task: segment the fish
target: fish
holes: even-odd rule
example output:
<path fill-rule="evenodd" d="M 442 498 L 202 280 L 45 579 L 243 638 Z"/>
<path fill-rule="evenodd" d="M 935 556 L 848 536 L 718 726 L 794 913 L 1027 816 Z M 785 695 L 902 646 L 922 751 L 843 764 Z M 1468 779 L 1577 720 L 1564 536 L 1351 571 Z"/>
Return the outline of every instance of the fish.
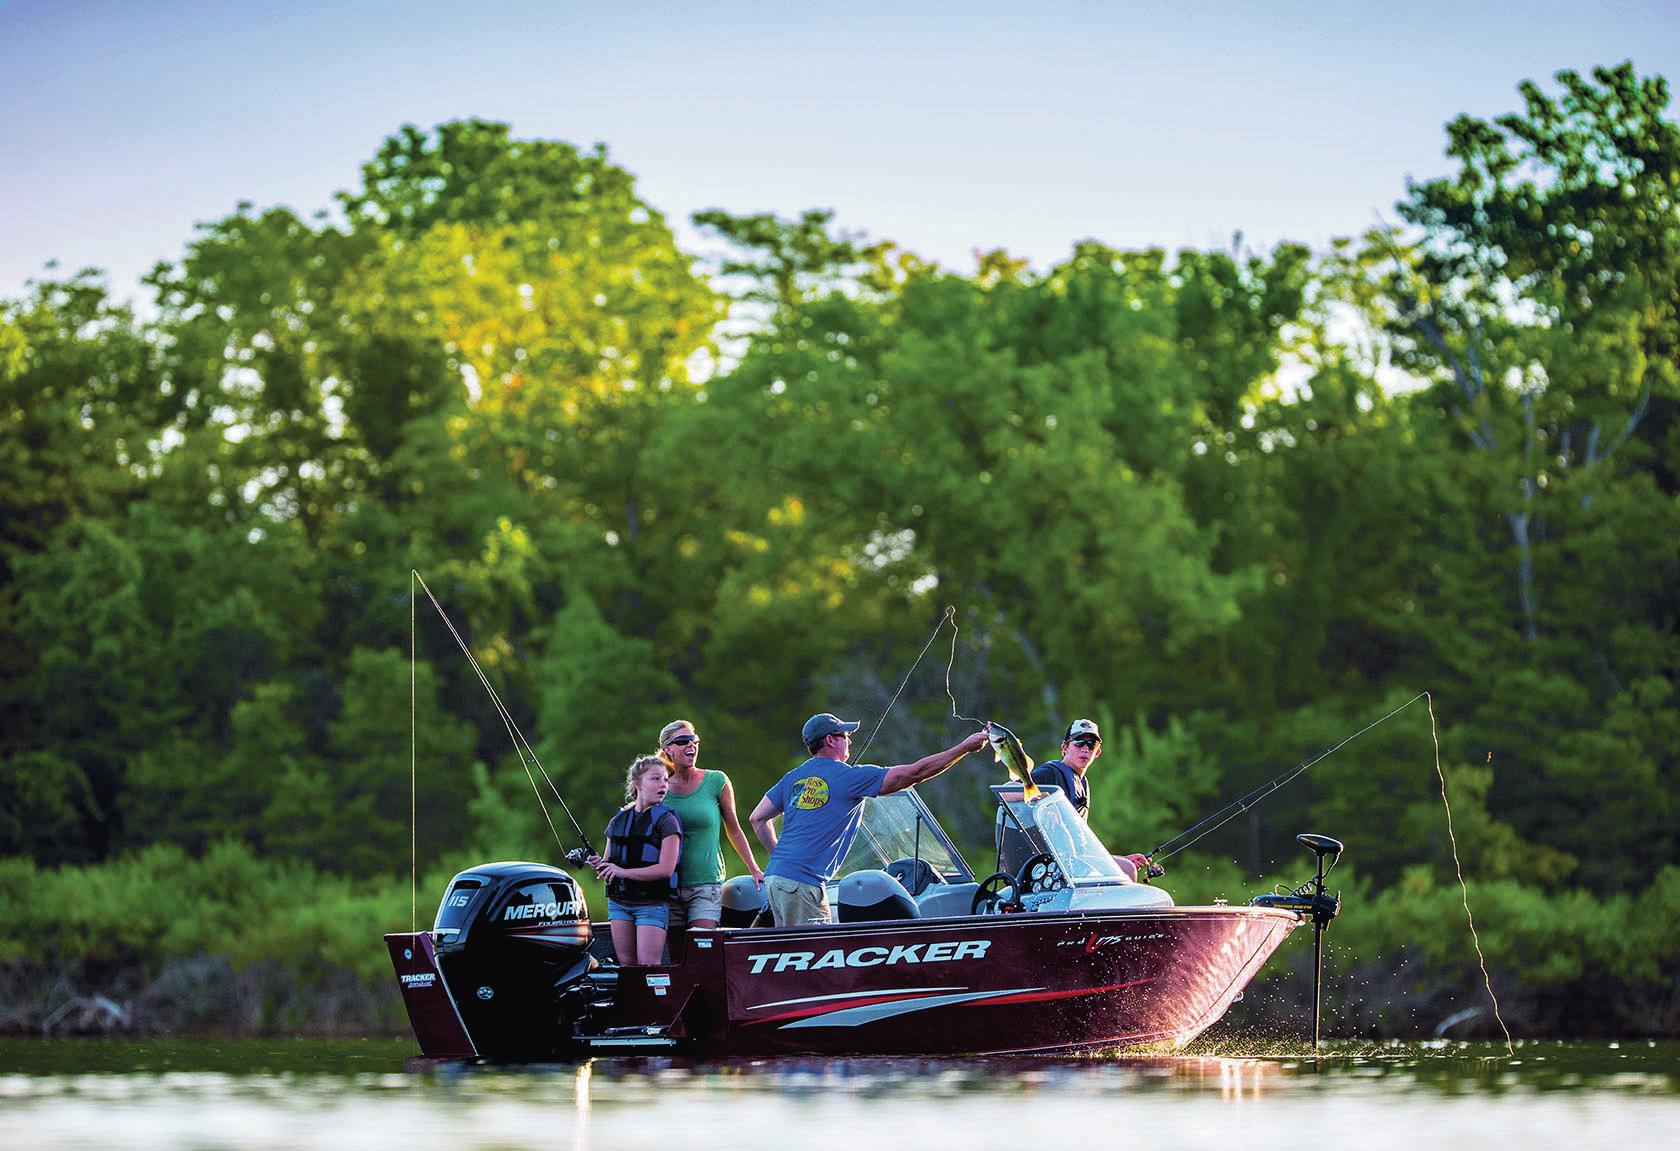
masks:
<path fill-rule="evenodd" d="M 1010 775 L 1023 783 L 1023 798 L 1028 802 L 1036 802 L 1042 793 L 1030 775 L 1035 765 L 1031 758 L 1027 756 L 1018 738 L 1008 729 L 996 723 L 987 722 L 985 732 L 998 761 L 1004 763 Z"/>

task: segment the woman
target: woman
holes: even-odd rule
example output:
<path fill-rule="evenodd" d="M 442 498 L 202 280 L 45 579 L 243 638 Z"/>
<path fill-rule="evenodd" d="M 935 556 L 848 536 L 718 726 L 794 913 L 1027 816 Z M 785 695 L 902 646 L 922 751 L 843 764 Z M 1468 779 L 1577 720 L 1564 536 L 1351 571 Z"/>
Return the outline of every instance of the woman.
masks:
<path fill-rule="evenodd" d="M 666 761 L 658 755 L 638 757 L 627 771 L 627 804 L 607 824 L 607 856 L 590 855 L 587 860 L 607 886 L 609 925 L 620 966 L 653 965 L 662 962 L 683 839 L 683 825 L 678 815 L 662 802 L 671 784 Z"/>
<path fill-rule="evenodd" d="M 731 781 L 723 772 L 698 769 L 699 738 L 691 721 L 678 719 L 666 725 L 659 735 L 660 754 L 671 769 L 671 782 L 664 803 L 681 818 L 684 837 L 677 878 L 678 888 L 671 921 L 673 959 L 679 955 L 686 929 L 715 929 L 721 916 L 724 863 L 720 831 L 726 834 L 757 884 L 762 887 L 763 875 L 738 818 Z"/>

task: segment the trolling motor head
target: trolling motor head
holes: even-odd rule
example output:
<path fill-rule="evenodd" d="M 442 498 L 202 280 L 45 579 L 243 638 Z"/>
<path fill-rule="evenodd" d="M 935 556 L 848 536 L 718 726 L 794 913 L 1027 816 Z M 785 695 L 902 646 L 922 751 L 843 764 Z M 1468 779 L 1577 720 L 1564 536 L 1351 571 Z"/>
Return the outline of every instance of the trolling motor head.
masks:
<path fill-rule="evenodd" d="M 1334 867 L 1345 847 L 1340 841 L 1322 835 L 1302 833 L 1296 839 L 1314 853 L 1317 865 L 1315 877 L 1288 893 L 1271 893 L 1258 896 L 1251 901 L 1252 905 L 1295 911 L 1309 915 L 1320 931 L 1339 913 L 1339 897 L 1325 894 L 1325 876 Z"/>
<path fill-rule="evenodd" d="M 1325 836 L 1309 833 L 1297 834 L 1297 840 L 1315 853 L 1318 865 L 1318 875 L 1320 879 L 1334 867 L 1344 849 L 1344 845 L 1339 841 Z"/>

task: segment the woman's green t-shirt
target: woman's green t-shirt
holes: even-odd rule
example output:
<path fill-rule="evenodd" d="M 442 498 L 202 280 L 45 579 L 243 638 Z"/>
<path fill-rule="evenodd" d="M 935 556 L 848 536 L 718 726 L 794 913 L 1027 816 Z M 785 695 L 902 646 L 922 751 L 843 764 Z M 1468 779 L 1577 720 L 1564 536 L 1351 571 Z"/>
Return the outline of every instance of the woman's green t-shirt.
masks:
<path fill-rule="evenodd" d="M 662 802 L 677 812 L 682 821 L 683 839 L 677 874 L 679 886 L 722 883 L 725 874 L 722 847 L 720 798 L 727 778 L 722 771 L 703 770 L 701 783 L 694 791 L 684 795 L 668 793 Z"/>

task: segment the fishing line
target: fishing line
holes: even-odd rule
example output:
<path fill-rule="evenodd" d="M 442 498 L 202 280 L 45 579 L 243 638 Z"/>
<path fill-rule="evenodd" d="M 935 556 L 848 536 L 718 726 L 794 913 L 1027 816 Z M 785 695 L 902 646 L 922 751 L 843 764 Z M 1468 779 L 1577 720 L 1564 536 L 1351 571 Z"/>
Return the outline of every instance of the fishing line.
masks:
<path fill-rule="evenodd" d="M 1169 840 L 1145 857 L 1153 863 L 1158 857 L 1165 858 L 1185 849 L 1258 803 L 1261 799 L 1280 788 L 1349 742 L 1382 723 L 1419 700 L 1427 698 L 1428 692 L 1421 692 L 1383 716 L 1294 767 L 1218 812 Z M 1161 855 L 1166 849 L 1205 826 L 1206 830 L 1187 842 Z"/>
<path fill-rule="evenodd" d="M 563 797 L 525 738 L 451 620 L 418 572 L 411 569 L 411 574 L 425 592 L 490 697 L 512 740 L 522 765 L 537 797 L 545 818 L 557 843 L 564 845 L 531 769 L 534 764 L 565 814 L 580 842 L 593 855 L 594 849 L 565 802 Z"/>
<path fill-rule="evenodd" d="M 928 639 L 884 710 L 863 746 L 853 757 L 853 762 L 863 763 L 863 758 L 906 686 L 919 663 L 947 620 L 954 620 L 955 610 L 954 606 L 947 606 Z M 949 693 L 949 667 L 947 673 L 947 689 Z"/>
<path fill-rule="evenodd" d="M 1441 785 L 1442 802 L 1446 810 L 1447 828 L 1456 871 L 1461 887 L 1461 897 L 1486 988 L 1493 1006 L 1495 1017 L 1505 1036 L 1509 1057 L 1514 1058 L 1514 1048 L 1509 1031 L 1503 1020 L 1496 995 L 1492 989 L 1485 958 L 1482 951 L 1469 904 L 1467 884 L 1462 873 L 1447 795 L 1447 785 L 1441 765 L 1438 732 L 1430 698 L 1428 705 L 1435 751 L 1435 765 Z"/>
<path fill-rule="evenodd" d="M 959 628 L 955 621 L 955 611 L 953 607 L 947 609 L 947 617 L 951 619 L 953 628 L 951 644 L 951 651 L 947 666 L 945 681 L 946 690 L 952 706 L 952 717 L 960 721 L 986 725 L 987 721 L 959 715 L 955 698 L 951 686 L 951 676 L 954 665 Z"/>
<path fill-rule="evenodd" d="M 1509 1031 L 1503 1020 L 1496 995 L 1493 989 L 1468 900 L 1468 887 L 1462 871 L 1447 793 L 1447 783 L 1441 763 L 1438 729 L 1430 693 L 1425 690 L 1381 717 L 1293 768 L 1226 808 L 1163 844 L 1147 856 L 1152 862 L 1168 847 L 1211 822 L 1212 826 L 1166 854 L 1170 855 L 1184 849 L 1257 803 L 1267 795 L 1280 788 L 1347 743 L 1384 722 L 1420 699 L 1425 700 L 1431 724 L 1435 768 L 1441 785 L 1441 794 L 1455 869 L 1461 890 L 1461 898 L 1487 992 L 1492 1003 L 1495 1017 L 1505 1036 L 1509 1055 L 1514 1057 L 1514 1050 Z"/>

